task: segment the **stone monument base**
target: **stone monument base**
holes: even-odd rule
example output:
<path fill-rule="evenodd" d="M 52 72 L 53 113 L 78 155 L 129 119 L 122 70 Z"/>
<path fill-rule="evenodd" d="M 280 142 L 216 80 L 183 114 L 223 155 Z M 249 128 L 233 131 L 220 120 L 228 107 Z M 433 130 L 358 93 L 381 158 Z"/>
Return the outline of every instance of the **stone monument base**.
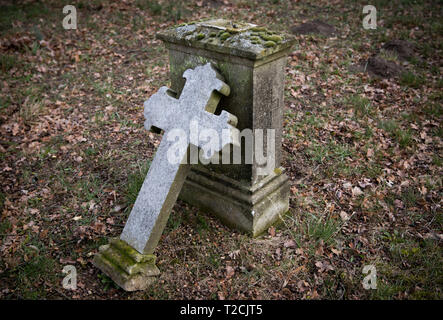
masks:
<path fill-rule="evenodd" d="M 273 173 L 252 186 L 247 186 L 235 180 L 200 167 L 193 167 L 189 174 L 180 194 L 179 198 L 190 204 L 198 207 L 203 211 L 208 211 L 214 214 L 219 218 L 227 225 L 249 234 L 255 237 L 267 230 L 267 228 L 278 221 L 282 215 L 289 210 L 289 197 L 290 185 L 287 177 L 283 172 L 282 168 L 275 169 Z"/>
<path fill-rule="evenodd" d="M 156 267 L 155 262 L 156 257 L 153 255 L 144 255 L 139 253 L 125 242 L 117 238 L 110 240 L 110 244 L 99 247 L 99 253 L 94 257 L 93 264 L 108 276 L 118 285 L 126 291 L 144 290 L 155 281 L 156 277 L 160 274 L 160 270 Z"/>

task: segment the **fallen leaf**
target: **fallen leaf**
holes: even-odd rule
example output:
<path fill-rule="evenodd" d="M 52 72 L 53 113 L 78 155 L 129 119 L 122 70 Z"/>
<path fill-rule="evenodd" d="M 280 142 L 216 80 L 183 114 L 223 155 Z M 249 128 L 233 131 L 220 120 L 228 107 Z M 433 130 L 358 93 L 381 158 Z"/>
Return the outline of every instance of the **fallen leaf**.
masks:
<path fill-rule="evenodd" d="M 349 216 L 345 211 L 341 211 L 340 214 L 340 216 L 342 220 L 343 221 L 345 222 L 349 220 Z"/>
<path fill-rule="evenodd" d="M 284 247 L 289 248 L 295 248 L 296 246 L 296 245 L 295 241 L 291 239 L 292 240 L 289 240 L 285 242 L 284 243 Z"/>
<path fill-rule="evenodd" d="M 268 230 L 268 232 L 271 237 L 275 237 L 276 233 L 275 231 L 275 227 L 271 226 Z"/>
<path fill-rule="evenodd" d="M 358 187 L 357 186 L 353 188 L 352 191 L 352 196 L 354 197 L 359 196 L 363 194 L 362 190 Z"/>
<path fill-rule="evenodd" d="M 235 269 L 233 267 L 229 266 L 227 266 L 226 269 L 226 278 L 231 278 L 235 273 Z"/>

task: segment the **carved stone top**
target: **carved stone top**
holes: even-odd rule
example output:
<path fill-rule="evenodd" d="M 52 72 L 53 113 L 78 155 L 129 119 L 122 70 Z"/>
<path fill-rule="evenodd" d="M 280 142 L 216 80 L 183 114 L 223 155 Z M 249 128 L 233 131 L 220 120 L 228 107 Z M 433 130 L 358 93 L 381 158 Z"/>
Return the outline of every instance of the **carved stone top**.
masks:
<path fill-rule="evenodd" d="M 203 21 L 183 24 L 164 31 L 157 33 L 156 37 L 166 42 L 183 45 L 191 47 L 209 50 L 229 55 L 238 56 L 254 60 L 258 60 L 280 51 L 287 49 L 292 46 L 295 40 L 292 36 L 268 30 L 264 27 L 260 27 L 256 25 L 248 23 L 235 22 L 223 19 L 214 19 Z"/>

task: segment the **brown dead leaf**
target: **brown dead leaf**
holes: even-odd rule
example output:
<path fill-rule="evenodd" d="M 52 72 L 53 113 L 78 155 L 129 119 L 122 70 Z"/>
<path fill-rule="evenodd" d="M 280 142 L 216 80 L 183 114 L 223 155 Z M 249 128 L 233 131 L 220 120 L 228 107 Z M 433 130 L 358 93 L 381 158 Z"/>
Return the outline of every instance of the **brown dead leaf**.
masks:
<path fill-rule="evenodd" d="M 268 230 L 268 232 L 271 237 L 275 237 L 276 234 L 275 227 L 271 226 Z"/>
<path fill-rule="evenodd" d="M 352 191 L 352 196 L 355 197 L 359 196 L 363 194 L 362 190 L 358 187 L 357 186 L 353 188 Z"/>
<path fill-rule="evenodd" d="M 292 240 L 288 240 L 284 242 L 284 247 L 287 248 L 295 248 L 296 246 L 296 245 L 295 241 L 291 239 Z"/>
<path fill-rule="evenodd" d="M 235 273 L 235 269 L 232 267 L 228 265 L 227 267 L 226 265 L 226 278 L 228 278 L 228 279 L 232 277 Z"/>

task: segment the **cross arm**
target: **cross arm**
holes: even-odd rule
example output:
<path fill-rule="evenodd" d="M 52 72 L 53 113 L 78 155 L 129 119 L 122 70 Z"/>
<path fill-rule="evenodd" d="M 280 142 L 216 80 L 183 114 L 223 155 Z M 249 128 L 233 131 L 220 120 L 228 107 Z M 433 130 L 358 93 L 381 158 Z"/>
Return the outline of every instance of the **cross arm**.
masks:
<path fill-rule="evenodd" d="M 176 98 L 176 93 L 165 86 L 163 86 L 157 92 L 144 102 L 144 114 L 145 120 L 144 125 L 145 129 L 149 131 L 152 127 L 160 129 L 166 130 L 169 122 L 169 116 L 177 113 L 177 109 L 179 104 Z"/>

